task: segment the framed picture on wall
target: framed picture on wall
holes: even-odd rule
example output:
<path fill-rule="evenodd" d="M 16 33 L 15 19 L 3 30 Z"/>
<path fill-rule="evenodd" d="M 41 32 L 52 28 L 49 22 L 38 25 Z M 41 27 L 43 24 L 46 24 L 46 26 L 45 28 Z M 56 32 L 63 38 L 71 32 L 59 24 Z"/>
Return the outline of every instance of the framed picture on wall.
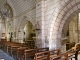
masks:
<path fill-rule="evenodd" d="M 5 33 L 2 33 L 2 37 L 5 37 Z"/>

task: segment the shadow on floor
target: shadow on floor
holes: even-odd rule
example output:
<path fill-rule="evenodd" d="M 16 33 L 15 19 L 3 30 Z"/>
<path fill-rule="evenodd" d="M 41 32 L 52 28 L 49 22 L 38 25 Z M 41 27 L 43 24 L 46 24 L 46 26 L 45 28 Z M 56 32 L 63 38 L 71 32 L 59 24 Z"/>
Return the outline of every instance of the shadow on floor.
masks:
<path fill-rule="evenodd" d="M 14 58 L 10 56 L 0 49 L 0 58 L 4 58 L 4 60 L 16 60 Z"/>

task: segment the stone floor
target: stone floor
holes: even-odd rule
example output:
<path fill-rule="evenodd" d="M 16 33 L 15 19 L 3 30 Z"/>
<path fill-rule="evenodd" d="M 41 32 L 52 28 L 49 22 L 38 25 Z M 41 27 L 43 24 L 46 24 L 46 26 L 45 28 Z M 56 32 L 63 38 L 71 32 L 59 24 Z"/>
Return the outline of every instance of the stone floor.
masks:
<path fill-rule="evenodd" d="M 16 60 L 10 56 L 4 52 L 5 51 L 0 50 L 0 58 L 4 58 L 4 60 Z"/>

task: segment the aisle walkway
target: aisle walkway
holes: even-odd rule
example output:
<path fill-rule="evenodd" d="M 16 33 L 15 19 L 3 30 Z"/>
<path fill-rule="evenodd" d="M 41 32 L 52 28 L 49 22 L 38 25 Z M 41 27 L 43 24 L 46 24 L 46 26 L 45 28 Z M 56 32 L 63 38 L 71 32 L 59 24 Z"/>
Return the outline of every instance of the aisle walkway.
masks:
<path fill-rule="evenodd" d="M 4 58 L 4 60 L 16 60 L 10 56 L 0 49 L 0 58 Z"/>

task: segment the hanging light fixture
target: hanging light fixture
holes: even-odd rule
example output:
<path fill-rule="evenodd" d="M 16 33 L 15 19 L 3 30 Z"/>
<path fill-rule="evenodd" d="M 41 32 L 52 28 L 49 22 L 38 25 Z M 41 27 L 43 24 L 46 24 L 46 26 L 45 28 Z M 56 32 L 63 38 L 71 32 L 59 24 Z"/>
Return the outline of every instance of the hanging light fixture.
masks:
<path fill-rule="evenodd" d="M 7 4 L 7 0 L 4 1 L 6 2 L 2 5 L 4 5 L 4 9 L 1 9 L 0 7 L 0 18 L 5 19 L 7 16 L 8 18 L 10 14 L 10 10 L 8 8 Z"/>

